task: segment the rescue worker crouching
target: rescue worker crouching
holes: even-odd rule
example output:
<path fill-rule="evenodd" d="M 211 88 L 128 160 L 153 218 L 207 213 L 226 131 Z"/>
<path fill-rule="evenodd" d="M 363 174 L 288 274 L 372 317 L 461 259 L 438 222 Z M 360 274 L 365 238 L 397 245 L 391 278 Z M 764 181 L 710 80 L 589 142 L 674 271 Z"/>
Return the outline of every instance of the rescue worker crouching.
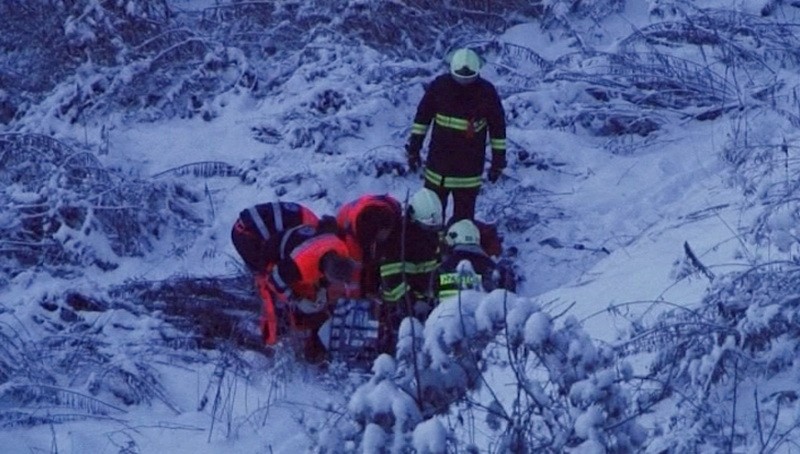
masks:
<path fill-rule="evenodd" d="M 282 202 L 278 201 L 254 205 L 241 211 L 232 228 L 231 237 L 233 245 L 251 272 L 256 273 L 263 271 L 269 259 L 268 251 L 270 242 L 278 233 L 300 225 L 309 225 L 317 228 L 319 217 L 310 209 L 294 202 Z"/>
<path fill-rule="evenodd" d="M 335 220 L 326 221 L 323 217 L 316 228 L 310 225 L 300 225 L 274 234 L 262 251 L 264 265 L 256 274 L 257 289 L 262 300 L 261 331 L 264 342 L 269 346 L 277 344 L 280 335 L 289 334 L 281 332 L 281 317 L 294 336 L 302 338 L 304 342 L 304 355 L 309 361 L 316 362 L 324 359 L 325 351 L 315 332 L 327 320 L 331 308 L 339 297 L 357 296 L 360 292 L 356 279 L 358 274 L 356 262 L 351 258 L 346 244 L 335 233 Z M 332 297 L 328 295 L 329 287 L 337 287 L 337 295 Z"/>
<path fill-rule="evenodd" d="M 444 252 L 442 262 L 433 275 L 432 284 L 433 293 L 438 301 L 458 295 L 462 290 L 476 290 L 488 292 L 501 288 L 511 291 L 515 291 L 515 281 L 511 267 L 503 262 L 495 262 L 481 246 L 481 239 L 480 230 L 473 221 L 464 219 L 452 224 L 448 229 L 445 235 L 445 243 L 448 249 Z M 465 268 L 464 261 L 469 263 L 470 267 Z"/>
<path fill-rule="evenodd" d="M 402 208 L 398 200 L 388 195 L 380 195 L 366 194 L 342 206 L 337 215 L 337 223 L 350 252 L 351 257 L 359 263 L 361 271 L 360 282 L 363 295 L 369 298 L 378 296 L 379 284 L 379 276 L 378 267 L 379 261 L 386 255 L 390 237 L 399 230 L 402 220 Z"/>
<path fill-rule="evenodd" d="M 381 319 L 380 348 L 382 352 L 393 353 L 396 341 L 396 333 L 403 318 L 407 316 L 416 316 L 423 320 L 427 315 L 428 307 L 426 303 L 432 273 L 439 265 L 440 237 L 443 221 L 443 213 L 441 201 L 434 192 L 426 188 L 422 188 L 411 197 L 407 211 L 403 217 L 401 226 L 393 232 L 387 242 L 386 254 L 380 265 L 381 292 Z"/>

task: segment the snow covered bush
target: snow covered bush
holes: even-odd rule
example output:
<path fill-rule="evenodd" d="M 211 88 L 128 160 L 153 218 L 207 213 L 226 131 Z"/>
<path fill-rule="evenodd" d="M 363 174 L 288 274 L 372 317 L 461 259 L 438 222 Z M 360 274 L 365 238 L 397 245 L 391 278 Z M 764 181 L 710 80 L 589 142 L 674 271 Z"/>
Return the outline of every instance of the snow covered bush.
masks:
<path fill-rule="evenodd" d="M 17 302 L 0 306 L 0 315 L 4 315 L 0 332 L 0 429 L 34 426 L 84 420 L 104 420 L 125 415 L 129 407 L 139 405 L 163 405 L 175 412 L 181 412 L 168 391 L 162 373 L 164 363 L 194 369 L 216 362 L 206 394 L 213 393 L 227 376 L 246 376 L 254 369 L 245 355 L 249 351 L 260 351 L 263 347 L 257 327 L 257 303 L 250 289 L 248 276 L 209 279 L 177 278 L 157 282 L 137 280 L 105 291 L 92 288 L 65 291 L 31 292 L 31 296 Z M 217 405 L 213 396 L 205 395 L 199 403 L 200 410 L 208 404 Z"/>
<path fill-rule="evenodd" d="M 176 232 L 189 229 L 202 222 L 194 205 L 200 198 L 179 184 L 139 180 L 102 166 L 92 153 L 74 151 L 71 147 L 45 136 L 16 134 L 0 135 L 0 201 L 5 208 L 0 215 L 0 226 L 3 263 L 0 269 L 0 283 L 23 271 L 37 269 L 60 275 L 82 273 L 84 268 L 94 266 L 106 270 L 115 268 L 123 256 L 141 255 L 150 250 L 154 243 Z"/>
<path fill-rule="evenodd" d="M 736 133 L 724 150 L 723 158 L 731 164 L 730 182 L 741 190 L 748 206 L 756 209 L 757 217 L 744 233 L 743 237 L 764 252 L 759 255 L 758 260 L 771 260 L 782 259 L 796 263 L 800 258 L 800 231 L 797 226 L 800 219 L 800 207 L 797 196 L 800 192 L 800 180 L 796 177 L 799 161 L 794 157 L 797 152 L 796 137 L 794 133 L 778 136 L 773 133 L 778 128 L 789 132 L 795 129 L 792 120 L 772 112 L 765 115 L 763 119 L 750 119 L 749 122 L 759 125 L 770 124 L 770 132 L 766 134 L 749 133 L 745 136 Z"/>
<path fill-rule="evenodd" d="M 794 445 L 800 440 L 798 395 L 796 389 L 798 377 L 797 353 L 800 349 L 800 293 L 800 268 L 790 263 L 766 263 L 744 272 L 725 275 L 715 280 L 708 294 L 699 306 L 673 310 L 664 314 L 657 323 L 640 334 L 637 344 L 656 339 L 657 353 L 648 373 L 642 380 L 650 385 L 650 393 L 640 393 L 639 402 L 646 406 L 658 405 L 663 415 L 656 422 L 656 437 L 649 443 L 655 453 L 661 447 L 669 446 L 680 451 L 710 451 L 737 450 L 778 452 Z"/>
<path fill-rule="evenodd" d="M 0 57 L 0 85 L 9 91 L 11 101 L 18 110 L 23 111 L 30 107 L 29 102 L 37 103 L 50 90 L 61 83 L 79 67 L 89 68 L 91 73 L 124 63 L 135 47 L 154 37 L 170 24 L 172 12 L 166 0 L 140 0 L 114 1 L 82 0 L 69 2 L 40 0 L 24 1 L 9 1 L 0 3 L 0 16 L 4 18 L 4 33 L 0 34 L 0 46 L 3 50 Z M 95 85 L 94 91 L 102 91 L 101 85 Z M 89 74 L 90 78 L 97 82 L 94 74 Z"/>
<path fill-rule="evenodd" d="M 383 445 L 388 452 L 444 452 L 448 449 L 471 449 L 460 434 L 464 426 L 451 422 L 482 417 L 493 444 L 502 452 L 562 452 L 573 449 L 577 452 L 631 452 L 643 446 L 647 435 L 637 423 L 630 385 L 631 369 L 612 349 L 596 345 L 572 318 L 560 325 L 541 309 L 535 301 L 498 290 L 488 295 L 473 291 L 465 291 L 457 298 L 446 300 L 434 310 L 424 327 L 413 319 L 405 319 L 400 330 L 395 359 L 385 355 L 376 360 L 372 378 L 353 393 L 348 409 L 348 428 L 353 424 L 361 429 L 350 432 L 349 439 L 368 452 L 370 446 Z M 509 376 L 504 382 L 513 384 L 512 391 L 492 388 L 484 375 L 489 368 Z"/>

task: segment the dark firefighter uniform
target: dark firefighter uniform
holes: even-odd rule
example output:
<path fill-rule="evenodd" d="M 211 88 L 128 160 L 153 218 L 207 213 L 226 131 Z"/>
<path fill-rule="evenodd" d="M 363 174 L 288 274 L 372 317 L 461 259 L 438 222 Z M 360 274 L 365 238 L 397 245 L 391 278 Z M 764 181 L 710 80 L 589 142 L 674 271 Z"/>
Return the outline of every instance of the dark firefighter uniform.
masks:
<path fill-rule="evenodd" d="M 506 271 L 501 268 L 495 261 L 491 259 L 479 245 L 455 245 L 445 257 L 433 276 L 432 282 L 433 292 L 438 301 L 448 297 L 456 296 L 460 291 L 469 289 L 489 292 L 497 288 L 504 287 Z M 462 272 L 458 268 L 460 263 L 465 260 L 471 263 L 474 273 Z"/>
<path fill-rule="evenodd" d="M 260 271 L 265 268 L 269 243 L 274 241 L 275 234 L 300 225 L 309 225 L 316 227 L 319 221 L 317 215 L 307 208 L 296 203 L 288 202 L 272 202 L 253 206 L 241 211 L 232 229 L 231 236 L 234 247 L 250 270 L 256 272 Z"/>
<path fill-rule="evenodd" d="M 432 124 L 431 138 L 424 172 L 425 186 L 438 194 L 445 207 L 448 194 L 452 192 L 454 200 L 453 220 L 474 218 L 475 202 L 480 188 L 484 165 L 487 136 L 491 147 L 491 173 L 496 176 L 506 165 L 506 133 L 505 114 L 498 93 L 491 83 L 480 77 L 470 84 L 463 85 L 454 80 L 449 73 L 436 78 L 427 89 L 417 108 L 408 145 L 410 154 L 418 154 L 430 125 Z"/>
<path fill-rule="evenodd" d="M 429 300 L 429 295 L 431 276 L 439 264 L 440 242 L 439 232 L 426 227 L 405 217 L 405 226 L 395 231 L 387 242 L 389 247 L 380 267 L 382 294 L 381 320 L 380 347 L 383 352 L 393 353 L 396 333 L 403 318 L 410 315 L 415 315 L 415 304 Z"/>

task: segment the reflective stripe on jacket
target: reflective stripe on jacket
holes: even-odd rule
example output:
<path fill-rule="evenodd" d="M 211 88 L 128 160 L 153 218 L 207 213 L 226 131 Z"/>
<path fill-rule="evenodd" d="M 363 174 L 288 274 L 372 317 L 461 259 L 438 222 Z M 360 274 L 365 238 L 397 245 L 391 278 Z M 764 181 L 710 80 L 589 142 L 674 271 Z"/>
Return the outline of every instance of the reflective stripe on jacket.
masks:
<path fill-rule="evenodd" d="M 424 230 L 414 222 L 406 221 L 405 228 L 393 233 L 387 242 L 390 246 L 385 257 L 380 266 L 380 274 L 382 290 L 382 299 L 388 303 L 399 302 L 409 291 L 414 299 L 426 299 L 430 292 L 430 280 L 432 275 L 439 263 L 439 232 Z M 405 247 L 401 242 L 405 233 Z"/>
<path fill-rule="evenodd" d="M 497 264 L 477 245 L 457 245 L 447 253 L 440 266 L 436 271 L 432 281 L 434 288 L 433 292 L 439 300 L 456 295 L 461 291 L 469 289 L 476 290 L 490 291 L 497 287 L 494 281 L 494 274 L 497 269 Z M 468 261 L 472 267 L 473 272 L 459 272 L 459 266 L 462 261 Z"/>
<path fill-rule="evenodd" d="M 292 251 L 290 257 L 296 266 L 299 272 L 299 279 L 289 285 L 307 285 L 316 286 L 324 278 L 320 265 L 323 256 L 331 251 L 343 257 L 348 257 L 349 255 L 346 244 L 334 234 L 322 234 L 311 238 L 300 244 Z"/>
<path fill-rule="evenodd" d="M 506 140 L 505 113 L 495 87 L 488 81 L 479 77 L 473 84 L 461 85 L 447 73 L 438 77 L 430 84 L 418 106 L 411 130 L 412 138 L 416 135 L 418 141 L 425 136 L 432 123 L 432 129 L 429 150 L 426 162 L 426 179 L 436 185 L 455 188 L 476 187 L 480 185 L 480 179 L 483 174 L 487 139 L 492 149 L 493 156 L 505 164 Z"/>
<path fill-rule="evenodd" d="M 319 219 L 311 210 L 299 204 L 291 202 L 270 202 L 253 206 L 241 211 L 239 215 L 239 221 L 247 230 L 260 236 L 263 241 L 267 241 L 277 233 L 301 225 L 317 226 Z"/>

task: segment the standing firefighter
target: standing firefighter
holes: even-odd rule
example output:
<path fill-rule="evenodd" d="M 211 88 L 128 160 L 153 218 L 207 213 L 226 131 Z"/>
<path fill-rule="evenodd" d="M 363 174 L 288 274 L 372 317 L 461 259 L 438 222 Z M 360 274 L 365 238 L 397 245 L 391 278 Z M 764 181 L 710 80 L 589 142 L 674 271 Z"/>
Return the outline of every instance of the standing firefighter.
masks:
<path fill-rule="evenodd" d="M 380 268 L 381 285 L 382 289 L 381 340 L 383 352 L 393 352 L 397 328 L 404 317 L 417 315 L 423 318 L 428 314 L 425 308 L 428 297 L 431 276 L 439 262 L 440 233 L 442 228 L 442 205 L 437 195 L 429 189 L 422 188 L 412 196 L 401 226 L 393 232 L 392 236 L 386 241 L 389 247 Z"/>
<path fill-rule="evenodd" d="M 490 182 L 496 182 L 506 165 L 506 136 L 505 113 L 495 87 L 479 75 L 482 64 L 480 57 L 471 49 L 459 49 L 452 55 L 449 74 L 440 75 L 430 84 L 418 106 L 406 148 L 409 168 L 413 173 L 421 164 L 420 152 L 429 127 L 433 123 L 428 153 L 424 171 L 425 186 L 437 193 L 445 209 L 448 195 L 452 192 L 454 201 L 453 220 L 474 218 L 476 200 L 480 189 L 484 166 L 486 144 L 488 135 L 492 153 L 488 177 Z"/>

